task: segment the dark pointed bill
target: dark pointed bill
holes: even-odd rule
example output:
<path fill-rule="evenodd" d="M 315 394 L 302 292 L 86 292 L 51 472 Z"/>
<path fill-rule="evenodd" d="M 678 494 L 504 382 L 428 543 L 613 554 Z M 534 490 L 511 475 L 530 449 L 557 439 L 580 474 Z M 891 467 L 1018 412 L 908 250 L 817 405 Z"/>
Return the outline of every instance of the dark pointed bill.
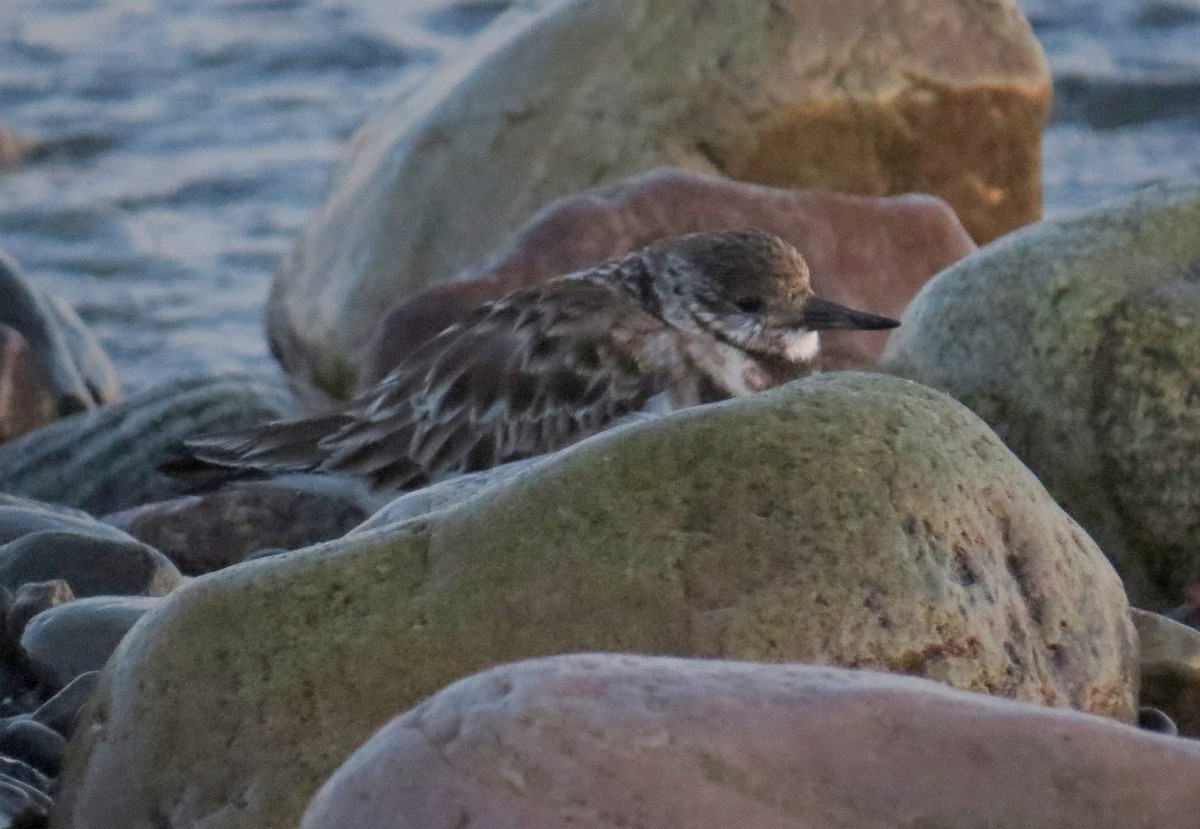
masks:
<path fill-rule="evenodd" d="M 883 330 L 897 327 L 901 324 L 893 319 L 865 312 L 858 311 L 818 297 L 810 297 L 805 303 L 803 310 L 796 323 L 797 327 L 802 327 L 812 330 Z"/>

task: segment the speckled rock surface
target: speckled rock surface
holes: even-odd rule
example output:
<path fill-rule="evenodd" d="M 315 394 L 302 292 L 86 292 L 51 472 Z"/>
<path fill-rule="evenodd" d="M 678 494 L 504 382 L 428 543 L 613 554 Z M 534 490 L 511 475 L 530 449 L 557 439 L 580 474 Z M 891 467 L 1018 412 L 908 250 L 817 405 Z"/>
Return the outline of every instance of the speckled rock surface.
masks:
<path fill-rule="evenodd" d="M 1136 646 L 1121 585 L 1100 552 L 981 421 L 950 398 L 915 384 L 877 374 L 821 375 L 754 397 L 684 411 L 606 433 L 555 455 L 501 486 L 403 524 L 213 573 L 177 590 L 125 640 L 113 659 L 72 745 L 57 801 L 55 827 L 144 829 L 203 821 L 206 829 L 293 829 L 314 790 L 376 727 L 449 682 L 497 662 L 572 651 L 598 650 L 828 663 L 918 673 L 956 686 L 1133 720 Z"/>
<path fill-rule="evenodd" d="M 1138 630 L 1141 686 L 1139 700 L 1141 704 L 1160 708 L 1172 718 L 1184 736 L 1200 737 L 1200 632 L 1160 615 L 1145 611 L 1133 610 L 1133 620 Z"/>
<path fill-rule="evenodd" d="M 1200 237 L 1200 181 L 1154 186 L 1081 215 L 1035 225 L 985 248 L 935 277 L 913 300 L 884 357 L 887 369 L 946 391 L 976 411 L 1040 477 L 1053 495 L 1087 530 L 1116 565 L 1134 602 L 1155 609 L 1179 604 L 1183 585 L 1200 577 Z"/>
<path fill-rule="evenodd" d="M 1041 132 L 1049 110 L 1051 84 L 1044 54 L 1012 0 L 746 0 L 725 4 L 706 0 L 549 0 L 519 5 L 476 41 L 473 49 L 439 70 L 415 93 L 362 126 L 336 175 L 327 200 L 278 272 L 268 304 L 268 331 L 274 350 L 294 379 L 340 397 L 352 390 L 364 347 L 381 315 L 398 300 L 477 263 L 540 208 L 556 198 L 665 164 L 778 187 L 811 187 L 870 195 L 928 191 L 948 201 L 977 240 L 983 241 L 1039 218 L 1041 209 Z"/>
<path fill-rule="evenodd" d="M 237 429 L 296 413 L 296 402 L 283 387 L 247 375 L 231 374 L 182 379 L 145 390 L 116 404 L 64 419 L 0 446 L 0 490 L 28 497 L 81 508 L 98 515 L 180 495 L 181 485 L 160 472 L 157 467 L 173 455 L 186 438 L 217 431 Z"/>
<path fill-rule="evenodd" d="M 404 357 L 482 303 L 499 298 L 515 290 L 628 253 L 661 238 L 684 233 L 756 227 L 775 233 L 801 250 L 811 270 L 815 293 L 850 307 L 897 318 L 919 288 L 935 274 L 976 248 L 952 209 L 940 198 L 917 195 L 875 198 L 812 190 L 798 191 L 753 185 L 676 169 L 658 169 L 557 200 L 546 206 L 483 264 L 452 281 L 433 285 L 389 312 L 377 326 L 359 381 L 360 387 L 378 382 Z M 821 366 L 829 370 L 872 366 L 886 343 L 887 332 L 827 331 L 821 334 Z"/>
<path fill-rule="evenodd" d="M 914 678 L 839 669 L 605 655 L 579 655 L 509 664 L 456 683 L 387 725 L 348 760 L 315 796 L 300 829 L 564 829 L 609 829 L 615 826 L 704 829 L 897 829 L 901 827 L 1060 829 L 1186 829 L 1200 813 L 1200 743 L 1158 737 L 1084 714 L 1048 710 L 950 689 Z"/>
<path fill-rule="evenodd" d="M 241 562 L 249 554 L 267 547 L 293 549 L 336 538 L 363 522 L 371 512 L 357 491 L 344 491 L 331 486 L 307 489 L 284 482 L 256 481 L 231 484 L 218 491 L 149 504 L 103 518 L 105 522 L 120 528 L 164 554 L 187 575 L 199 575 Z"/>

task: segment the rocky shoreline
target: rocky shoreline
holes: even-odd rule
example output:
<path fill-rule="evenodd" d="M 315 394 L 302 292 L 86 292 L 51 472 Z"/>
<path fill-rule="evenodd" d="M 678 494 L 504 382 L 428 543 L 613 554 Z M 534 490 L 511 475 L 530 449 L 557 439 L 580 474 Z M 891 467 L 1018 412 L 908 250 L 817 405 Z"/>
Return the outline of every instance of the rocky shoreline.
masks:
<path fill-rule="evenodd" d="M 0 425 L 0 829 L 293 829 L 616 826 L 775 827 L 1012 826 L 1189 829 L 1200 812 L 1200 593 L 1200 478 L 1200 180 L 1156 185 L 1065 218 L 1040 221 L 1040 137 L 1051 95 L 1044 55 L 1015 5 L 968 0 L 923 4 L 863 33 L 844 6 L 808 0 L 728 6 L 682 0 L 548 0 L 510 11 L 475 54 L 429 78 L 425 90 L 363 128 L 322 209 L 276 276 L 267 331 L 290 386 L 236 374 L 182 378 L 122 398 L 113 367 L 79 318 L 0 257 Z M 343 477 L 289 476 L 196 493 L 162 472 L 186 439 L 324 408 L 385 374 L 393 362 L 483 301 L 677 233 L 751 225 L 772 231 L 804 251 L 820 295 L 903 320 L 895 333 L 830 336 L 822 373 L 767 392 L 622 426 L 551 455 L 438 483 L 394 499 Z M 947 42 L 948 32 L 977 46 L 970 59 Z M 610 59 L 619 46 L 637 72 Z"/>

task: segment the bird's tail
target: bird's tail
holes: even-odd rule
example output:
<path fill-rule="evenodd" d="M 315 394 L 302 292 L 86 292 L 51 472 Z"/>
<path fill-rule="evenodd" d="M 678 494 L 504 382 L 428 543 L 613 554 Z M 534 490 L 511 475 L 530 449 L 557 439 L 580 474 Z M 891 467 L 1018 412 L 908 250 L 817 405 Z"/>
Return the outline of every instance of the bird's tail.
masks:
<path fill-rule="evenodd" d="M 334 433 L 349 421 L 343 413 L 336 412 L 328 415 L 276 421 L 234 432 L 196 438 L 185 441 L 180 452 L 160 465 L 160 470 L 183 483 L 189 491 L 209 490 L 222 483 L 279 474 L 316 471 L 327 455 L 319 446 L 322 439 Z"/>

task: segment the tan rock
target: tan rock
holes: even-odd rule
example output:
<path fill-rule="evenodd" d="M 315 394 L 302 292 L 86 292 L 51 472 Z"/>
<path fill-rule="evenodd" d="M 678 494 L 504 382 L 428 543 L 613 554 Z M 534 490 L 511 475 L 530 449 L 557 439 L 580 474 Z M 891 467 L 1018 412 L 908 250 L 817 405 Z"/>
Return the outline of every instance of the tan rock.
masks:
<path fill-rule="evenodd" d="M 1200 326 L 1200 186 L 1200 180 L 1153 186 L 1083 214 L 1041 223 L 988 246 L 944 271 L 916 296 L 888 345 L 885 368 L 950 393 L 982 416 L 1043 481 L 1060 504 L 1081 523 L 1113 561 L 1135 603 L 1153 609 L 1178 605 L 1185 585 L 1200 577 Z"/>
<path fill-rule="evenodd" d="M 285 368 L 301 382 L 343 397 L 353 388 L 367 339 L 387 308 L 475 264 L 552 199 L 666 164 L 776 187 L 815 188 L 872 195 L 927 191 L 948 201 L 977 240 L 985 241 L 1040 217 L 1041 131 L 1049 110 L 1051 82 L 1041 48 L 1013 0 L 609 0 L 548 0 L 518 7 L 484 34 L 461 59 L 440 69 L 421 89 L 363 126 L 335 177 L 327 200 L 278 273 L 269 299 L 268 335 Z"/>
<path fill-rule="evenodd" d="M 804 252 L 817 294 L 848 306 L 892 317 L 899 316 L 918 289 L 934 275 L 976 248 L 950 207 L 935 197 L 913 195 L 886 198 L 864 197 L 820 191 L 797 191 L 753 185 L 674 169 L 659 169 L 551 202 L 485 263 L 452 282 L 434 285 L 385 315 L 376 332 L 359 382 L 360 387 L 379 381 L 404 356 L 479 305 L 523 287 L 628 253 L 663 237 L 691 232 L 756 227 L 778 234 Z M 829 332 L 822 334 L 824 368 L 862 368 L 872 365 L 884 348 L 887 332 Z"/>
<path fill-rule="evenodd" d="M 1200 737 L 1200 632 L 1158 614 L 1134 609 L 1131 615 L 1138 632 L 1140 672 L 1140 704 L 1156 707 L 1168 713 L 1184 736 Z"/>
<path fill-rule="evenodd" d="M 300 829 L 511 829 L 608 829 L 613 826 L 766 829 L 895 829 L 905 827 L 1060 829 L 1191 829 L 1200 813 L 1200 742 L 1159 737 L 1094 717 L 965 693 L 914 678 L 839 669 L 606 655 L 579 655 L 505 665 L 456 683 L 384 727 L 350 758 L 318 792 Z"/>
<path fill-rule="evenodd" d="M 30 351 L 28 343 L 18 331 L 0 323 L 0 444 L 52 422 L 58 415 L 57 400 L 45 371 Z"/>
<path fill-rule="evenodd" d="M 152 829 L 165 824 L 220 829 L 293 829 L 316 787 L 377 727 L 448 683 L 498 662 L 573 651 L 615 651 L 840 664 L 921 674 L 955 686 L 1133 720 L 1136 645 L 1121 584 L 1094 544 L 1049 498 L 1037 481 L 978 419 L 945 395 L 887 376 L 837 372 L 749 398 L 687 410 L 586 440 L 458 503 L 400 524 L 204 576 L 171 594 L 121 645 L 76 736 L 56 801 L 54 827 Z"/>

